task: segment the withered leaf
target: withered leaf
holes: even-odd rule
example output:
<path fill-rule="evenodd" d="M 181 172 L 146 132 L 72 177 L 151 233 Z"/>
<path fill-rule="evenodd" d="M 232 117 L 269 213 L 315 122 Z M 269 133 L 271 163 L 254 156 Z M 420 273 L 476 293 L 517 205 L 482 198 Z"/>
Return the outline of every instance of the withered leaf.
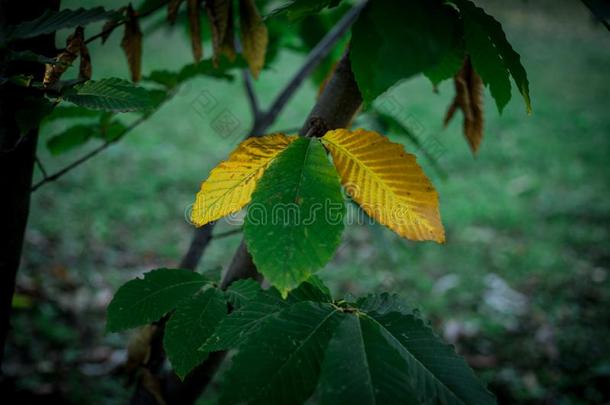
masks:
<path fill-rule="evenodd" d="M 168 4 L 168 17 L 167 15 L 168 21 L 172 24 L 174 24 L 177 18 L 178 12 L 183 0 L 170 0 Z"/>
<path fill-rule="evenodd" d="M 257 78 L 260 71 L 264 66 L 266 50 L 268 43 L 268 32 L 259 13 L 253 0 L 240 0 L 239 6 L 241 35 L 243 50 L 243 55 L 247 62 L 254 78 Z"/>
<path fill-rule="evenodd" d="M 66 47 L 55 59 L 57 63 L 51 64 L 47 64 L 45 68 L 45 74 L 43 80 L 43 84 L 45 87 L 49 87 L 56 83 L 64 72 L 68 69 L 76 59 L 81 51 L 84 43 L 84 28 L 79 26 L 75 29 L 74 33 L 69 36 L 66 41 Z"/>
<path fill-rule="evenodd" d="M 228 17 L 226 33 L 225 33 L 223 41 L 220 46 L 219 52 L 223 55 L 227 56 L 229 60 L 234 61 L 236 57 L 235 40 L 232 2 L 230 2 L 229 11 L 229 17 Z M 218 61 L 216 55 L 213 63 L 217 64 Z"/>
<path fill-rule="evenodd" d="M 458 109 L 462 111 L 464 118 L 463 129 L 464 135 L 473 153 L 476 154 L 481 142 L 483 135 L 483 112 L 482 95 L 483 83 L 480 77 L 474 69 L 469 58 L 467 56 L 461 69 L 454 78 L 454 83 L 456 95 L 445 116 L 444 123 L 446 128 Z"/>
<path fill-rule="evenodd" d="M 91 79 L 92 75 L 92 67 L 90 54 L 85 41 L 81 41 L 80 52 L 79 78 L 85 80 Z"/>
<path fill-rule="evenodd" d="M 140 29 L 138 17 L 131 4 L 127 8 L 127 16 L 128 20 L 125 24 L 125 28 L 123 38 L 121 42 L 121 46 L 126 56 L 130 71 L 132 80 L 136 82 L 140 80 L 141 76 L 142 46 L 142 33 Z"/>
<path fill-rule="evenodd" d="M 189 23 L 190 32 L 192 49 L 194 58 L 196 62 L 200 62 L 203 56 L 203 51 L 201 37 L 200 14 L 200 0 L 187 0 L 187 12 Z"/>
<path fill-rule="evenodd" d="M 228 52 L 227 56 L 231 57 L 230 55 L 235 53 L 233 46 L 232 7 L 232 1 L 228 0 L 207 0 L 205 6 L 211 28 L 212 36 L 212 41 L 214 53 L 213 58 L 214 64 L 217 65 L 219 56 L 226 47 Z"/>

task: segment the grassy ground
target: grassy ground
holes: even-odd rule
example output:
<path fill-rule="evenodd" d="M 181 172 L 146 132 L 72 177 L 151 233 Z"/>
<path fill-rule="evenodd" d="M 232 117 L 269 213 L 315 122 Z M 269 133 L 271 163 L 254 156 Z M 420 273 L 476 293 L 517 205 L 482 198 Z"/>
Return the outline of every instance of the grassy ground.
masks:
<path fill-rule="evenodd" d="M 335 260 L 318 274 L 339 294 L 390 290 L 402 295 L 430 319 L 445 338 L 456 344 L 503 402 L 597 403 L 610 400 L 609 308 L 610 176 L 607 154 L 610 149 L 610 34 L 594 24 L 581 4 L 534 2 L 511 4 L 487 0 L 487 10 L 499 18 L 529 71 L 534 114 L 528 117 L 517 95 L 500 117 L 490 99 L 486 99 L 485 139 L 477 158 L 473 158 L 461 136 L 459 119 L 443 131 L 441 119 L 453 93 L 452 84 L 444 83 L 436 95 L 423 77 L 404 83 L 390 93 L 398 105 L 396 113 L 408 119 L 439 158 L 438 163 L 448 175 L 444 180 L 420 157 L 441 195 L 441 208 L 448 240 L 445 245 L 406 242 L 378 225 L 350 225 Z M 249 127 L 248 107 L 240 84 L 198 79 L 190 82 L 170 104 L 121 142 L 57 182 L 42 188 L 34 194 L 19 290 L 36 292 L 34 303 L 25 301 L 18 310 L 10 355 L 13 375 L 31 375 L 22 381 L 23 387 L 44 393 L 62 389 L 76 404 L 94 394 L 111 403 L 127 394 L 102 365 L 124 357 L 122 336 L 101 336 L 104 306 L 119 283 L 150 268 L 176 265 L 193 232 L 183 217 L 202 179 L 232 149 Z M 181 32 L 159 32 L 145 42 L 145 69 L 176 68 L 190 61 L 188 45 Z M 303 59 L 301 55 L 286 52 L 270 70 L 264 72 L 257 86 L 265 106 Z M 94 76 L 126 75 L 125 61 L 118 51 L 118 34 L 104 48 L 93 47 Z M 273 129 L 299 127 L 315 100 L 316 88 L 309 83 L 296 95 Z M 214 241 L 201 262 L 200 271 L 221 272 L 240 239 L 238 235 Z M 240 120 L 237 131 L 226 136 L 213 131 L 214 118 L 225 109 Z M 80 155 L 82 150 L 58 158 L 50 156 L 41 145 L 40 155 L 50 172 Z M 202 114 L 198 102 L 211 95 L 217 103 L 214 111 Z M 42 141 L 61 127 L 49 125 L 44 130 Z M 222 223 L 217 231 L 231 228 Z"/>

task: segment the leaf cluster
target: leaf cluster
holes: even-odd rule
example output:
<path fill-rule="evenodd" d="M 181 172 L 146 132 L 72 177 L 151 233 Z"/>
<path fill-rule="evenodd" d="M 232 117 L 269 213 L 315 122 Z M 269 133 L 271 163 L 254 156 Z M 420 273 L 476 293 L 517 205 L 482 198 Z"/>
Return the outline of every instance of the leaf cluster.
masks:
<path fill-rule="evenodd" d="M 237 351 L 223 380 L 220 403 L 282 404 L 301 403 L 312 397 L 321 403 L 410 403 L 485 404 L 494 403 L 494 398 L 479 381 L 463 359 L 457 356 L 453 348 L 443 343 L 421 319 L 405 307 L 397 296 L 387 294 L 373 295 L 352 301 L 334 300 L 322 282 L 313 276 L 283 299 L 276 289 L 262 290 L 254 280 L 241 280 L 224 292 L 196 273 L 178 269 L 158 269 L 145 274 L 144 278 L 130 281 L 119 289 L 108 309 L 108 331 L 118 331 L 149 323 L 164 316 L 169 316 L 164 342 L 165 349 L 176 373 L 183 378 L 211 352 L 229 350 Z"/>

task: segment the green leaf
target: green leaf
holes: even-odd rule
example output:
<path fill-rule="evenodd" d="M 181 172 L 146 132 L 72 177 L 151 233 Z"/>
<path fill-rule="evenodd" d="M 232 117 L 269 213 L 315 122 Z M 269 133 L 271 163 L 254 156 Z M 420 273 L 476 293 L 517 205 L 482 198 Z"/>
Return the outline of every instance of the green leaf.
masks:
<path fill-rule="evenodd" d="M 412 312 L 408 310 L 398 295 L 386 293 L 382 293 L 380 294 L 371 294 L 358 300 L 356 306 L 361 310 L 368 313 L 374 313 L 379 315 L 383 315 L 390 312 L 397 312 L 408 315 Z"/>
<path fill-rule="evenodd" d="M 259 272 L 286 297 L 288 290 L 293 289 L 330 260 L 339 242 L 343 228 L 343 217 L 345 210 L 338 174 L 327 157 L 323 147 L 317 139 L 299 138 L 288 146 L 271 164 L 259 181 L 249 206 L 244 229 L 246 243 Z"/>
<path fill-rule="evenodd" d="M 167 3 L 167 1 L 165 0 L 144 0 L 138 5 L 137 10 L 138 14 L 154 12 L 156 10 Z"/>
<path fill-rule="evenodd" d="M 221 322 L 213 334 L 202 346 L 200 350 L 211 352 L 236 348 L 243 344 L 267 322 L 271 320 L 282 310 L 294 303 L 305 301 L 323 302 L 327 303 L 331 302 L 330 291 L 316 276 L 311 276 L 307 281 L 303 283 L 296 289 L 291 291 L 286 300 L 282 299 L 278 291 L 274 289 L 263 291 L 225 318 Z"/>
<path fill-rule="evenodd" d="M 166 70 L 154 70 L 149 75 L 142 77 L 142 80 L 158 84 L 163 86 L 169 89 L 175 88 L 178 84 L 178 72 L 174 72 Z"/>
<path fill-rule="evenodd" d="M 214 332 L 203 344 L 199 350 L 207 352 L 211 352 L 231 349 L 240 346 L 259 330 L 264 323 L 269 321 L 283 309 L 288 306 L 288 302 L 281 299 L 280 295 L 275 295 L 271 292 L 265 292 L 232 313 L 222 320 Z"/>
<path fill-rule="evenodd" d="M 75 10 L 65 9 L 60 11 L 48 10 L 39 17 L 33 20 L 22 23 L 18 25 L 9 27 L 6 36 L 8 40 L 22 39 L 34 37 L 45 34 L 52 33 L 60 29 L 69 28 L 86 25 L 90 23 L 113 17 L 117 14 L 115 11 L 107 11 L 102 7 L 88 9 L 80 8 Z"/>
<path fill-rule="evenodd" d="M 34 82 L 34 78 L 32 75 L 18 74 L 8 77 L 0 77 L 0 84 L 10 83 L 20 87 L 33 87 L 39 83 Z"/>
<path fill-rule="evenodd" d="M 258 319 L 266 318 L 247 338 L 239 340 L 238 351 L 225 378 L 220 403 L 285 404 L 303 403 L 318 388 L 312 402 L 325 404 L 344 403 L 372 404 L 399 403 L 494 404 L 494 398 L 479 381 L 463 359 L 456 355 L 452 347 L 442 343 L 424 323 L 405 309 L 397 296 L 388 294 L 360 299 L 356 307 L 343 301 L 337 304 L 306 301 L 291 303 L 292 293 L 286 301 L 276 302 L 278 296 L 265 292 L 234 313 L 221 321 L 215 333 L 236 314 L 267 298 L 270 310 L 261 309 Z M 242 331 L 237 327 L 231 332 L 236 335 Z"/>
<path fill-rule="evenodd" d="M 165 70 L 157 70 L 144 77 L 143 80 L 159 84 L 169 89 L 173 89 L 178 85 L 188 80 L 197 76 L 205 76 L 232 81 L 234 77 L 230 70 L 246 67 L 246 63 L 240 57 L 233 62 L 229 61 L 226 57 L 221 57 L 216 67 L 211 59 L 201 61 L 201 62 L 186 65 L 176 72 Z"/>
<path fill-rule="evenodd" d="M 63 95 L 63 99 L 86 108 L 105 111 L 118 112 L 144 110 L 153 106 L 153 101 L 151 96 L 144 88 L 138 87 L 127 81 L 116 78 L 109 78 L 96 81 L 91 80 L 84 83 L 80 84 L 69 90 Z"/>
<path fill-rule="evenodd" d="M 91 139 L 98 130 L 97 126 L 87 125 L 78 125 L 71 127 L 60 133 L 52 136 L 47 142 L 47 147 L 53 155 L 58 155 L 73 149 L 84 144 Z"/>
<path fill-rule="evenodd" d="M 376 357 L 400 357 L 402 361 L 401 369 L 392 369 L 391 371 L 403 375 L 404 389 L 408 387 L 419 398 L 418 402 L 429 403 L 460 404 L 495 404 L 495 398 L 480 382 L 462 357 L 457 355 L 452 347 L 443 343 L 421 320 L 412 315 L 406 315 L 396 312 L 391 312 L 383 314 L 372 313 L 364 316 L 371 328 L 376 328 L 378 333 L 383 337 L 383 341 L 376 344 L 384 344 L 393 351 L 383 355 L 376 355 Z M 396 391 L 397 396 L 406 394 Z M 387 372 L 391 372 L 389 366 Z"/>
<path fill-rule="evenodd" d="M 58 134 L 52 136 L 47 142 L 47 147 L 53 155 L 58 155 L 64 153 L 84 144 L 93 138 L 98 138 L 108 142 L 113 141 L 125 133 L 126 128 L 122 123 L 114 121 L 110 121 L 99 124 L 82 124 L 73 126 Z"/>
<path fill-rule="evenodd" d="M 34 62 L 44 64 L 55 64 L 59 63 L 56 58 L 46 56 L 38 54 L 30 50 L 16 51 L 10 50 L 8 54 L 8 62 L 17 61 L 30 62 Z"/>
<path fill-rule="evenodd" d="M 302 18 L 320 13 L 323 10 L 327 8 L 335 8 L 342 0 L 292 0 L 292 1 L 281 6 L 273 10 L 266 18 L 273 17 L 277 17 L 281 16 L 286 18 L 288 21 L 293 22 Z"/>
<path fill-rule="evenodd" d="M 409 368 L 397 349 L 387 342 L 378 324 L 361 315 L 352 314 L 345 317 L 335 332 L 325 352 L 320 377 L 319 392 L 321 404 L 350 403 L 366 404 L 417 403 L 448 403 L 446 402 L 420 399 L 412 383 Z"/>
<path fill-rule="evenodd" d="M 195 367 L 207 358 L 207 353 L 197 350 L 213 332 L 218 323 L 226 316 L 227 308 L 223 293 L 215 288 L 209 288 L 205 292 L 197 294 L 181 302 L 176 308 L 166 326 L 164 338 L 164 348 L 175 372 L 182 379 Z"/>
<path fill-rule="evenodd" d="M 486 28 L 468 14 L 464 14 L 464 26 L 466 46 L 471 58 L 472 63 L 475 70 L 480 76 L 484 84 L 489 87 L 492 97 L 495 99 L 498 110 L 501 113 L 511 97 L 511 88 L 509 75 L 492 41 L 487 34 Z"/>
<path fill-rule="evenodd" d="M 424 74 L 435 86 L 447 79 L 453 78 L 463 65 L 465 54 L 465 49 L 463 41 L 459 38 L 454 39 L 454 44 L 446 54 L 442 58 L 439 63 L 424 71 Z"/>
<path fill-rule="evenodd" d="M 121 123 L 117 121 L 113 121 L 111 122 L 103 123 L 98 129 L 95 136 L 109 142 L 114 141 L 118 138 L 125 134 L 127 127 Z"/>
<path fill-rule="evenodd" d="M 75 106 L 65 106 L 59 105 L 53 109 L 51 113 L 44 118 L 43 123 L 46 123 L 58 120 L 66 119 L 81 118 L 99 118 L 102 112 L 95 110 L 91 110 L 86 108 Z"/>
<path fill-rule="evenodd" d="M 467 50 L 470 54 L 473 65 L 485 84 L 490 86 L 490 90 L 500 112 L 510 99 L 510 84 L 508 73 L 510 72 L 525 102 L 527 111 L 531 114 L 531 102 L 529 94 L 529 83 L 526 72 L 521 63 L 519 54 L 514 50 L 508 41 L 500 23 L 482 9 L 468 0 L 453 0 L 460 10 L 464 21 L 465 38 Z"/>
<path fill-rule="evenodd" d="M 391 0 L 376 0 L 368 3 L 352 29 L 352 35 L 350 57 L 355 77 L 364 100 L 367 105 L 397 82 L 437 66 L 454 45 L 455 38 L 459 36 L 460 28 L 456 12 L 452 7 L 437 0 L 413 0 L 401 3 L 400 8 Z"/>
<path fill-rule="evenodd" d="M 312 274 L 305 282 L 301 283 L 297 289 L 291 291 L 287 299 L 292 302 L 306 301 L 323 302 L 332 302 L 332 298 L 329 288 L 316 276 Z"/>
<path fill-rule="evenodd" d="M 107 309 L 107 322 L 106 329 L 111 332 L 115 332 L 150 323 L 159 319 L 165 314 L 176 307 L 181 301 L 191 296 L 204 286 L 207 282 L 200 274 L 184 269 L 164 269 L 153 270 L 145 274 L 143 279 L 137 278 L 128 282 L 120 287 Z"/>
<path fill-rule="evenodd" d="M 281 312 L 273 322 L 266 323 L 254 336 L 241 346 L 238 353 L 234 358 L 225 378 L 225 385 L 220 402 L 227 404 L 241 403 L 258 404 L 288 404 L 301 403 L 309 397 L 316 386 L 325 348 L 341 318 L 339 310 L 331 305 L 308 302 L 300 302 Z"/>
<path fill-rule="evenodd" d="M 339 7 L 336 7 L 330 12 L 311 15 L 304 18 L 297 22 L 298 27 L 295 31 L 298 33 L 303 46 L 297 48 L 302 52 L 309 53 L 335 25 L 345 14 L 352 6 L 345 3 Z M 315 69 L 310 76 L 316 87 L 320 87 L 324 81 L 328 78 L 335 65 L 340 59 L 345 50 L 350 38 L 345 34 L 331 49 L 328 54 L 320 61 Z"/>
<path fill-rule="evenodd" d="M 234 309 L 238 309 L 253 299 L 262 291 L 259 283 L 252 279 L 247 279 L 243 280 L 239 280 L 231 284 L 225 293 L 228 301 L 232 305 Z"/>

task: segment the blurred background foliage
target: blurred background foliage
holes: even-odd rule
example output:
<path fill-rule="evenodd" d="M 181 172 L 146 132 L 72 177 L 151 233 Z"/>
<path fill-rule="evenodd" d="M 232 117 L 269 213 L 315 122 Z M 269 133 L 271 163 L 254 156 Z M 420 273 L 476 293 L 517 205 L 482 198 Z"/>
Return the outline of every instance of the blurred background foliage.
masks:
<path fill-rule="evenodd" d="M 429 319 L 443 337 L 455 345 L 503 403 L 601 403 L 610 401 L 610 206 L 610 167 L 607 160 L 610 149 L 610 33 L 594 22 L 589 12 L 579 2 L 507 2 L 487 0 L 477 2 L 500 20 L 529 73 L 534 114 L 528 117 L 519 98 L 515 98 L 500 117 L 487 93 L 485 137 L 477 157 L 473 158 L 461 134 L 461 117 L 443 131 L 441 119 L 455 92 L 450 80 L 440 85 L 436 93 L 427 79 L 420 77 L 404 82 L 377 101 L 377 108 L 411 130 L 421 146 L 389 127 L 388 135 L 416 154 L 440 193 L 442 217 L 447 231 L 447 244 L 406 242 L 382 226 L 357 221 L 358 213 L 353 206 L 351 221 L 335 259 L 318 274 L 338 295 L 385 291 L 397 292 Z M 68 403 L 116 403 L 127 399 L 130 390 L 120 368 L 126 357 L 126 336 L 104 334 L 105 308 L 119 284 L 151 268 L 176 265 L 188 245 L 193 229 L 184 218 L 203 179 L 237 144 L 249 129 L 251 116 L 239 75 L 231 82 L 199 77 L 185 84 L 174 99 L 122 141 L 63 178 L 35 191 L 14 305 L 13 328 L 5 366 L 21 397 L 30 401 L 56 399 Z M 271 24 L 270 64 L 254 85 L 265 107 L 305 58 L 306 53 L 343 10 L 337 10 L 299 25 Z M 157 69 L 178 69 L 192 60 L 185 22 L 169 30 L 162 14 L 144 23 L 144 74 Z M 320 82 L 334 61 L 330 57 L 297 94 L 275 124 L 272 130 L 298 129 L 314 103 Z M 129 75 L 120 47 L 120 33 L 115 33 L 105 45 L 91 44 L 94 78 Z M 218 277 L 241 239 L 239 233 L 212 241 L 198 269 Z M 58 169 L 96 145 L 96 141 L 56 158 L 45 147 L 46 140 L 70 124 L 54 120 L 42 128 L 39 156 L 49 172 Z M 219 115 L 234 117 L 232 130 L 218 130 Z M 222 221 L 215 233 L 236 229 L 236 225 Z M 371 126 L 371 114 L 363 115 L 355 124 Z M 63 1 L 64 8 L 80 6 L 78 1 Z M 121 1 L 99 3 L 107 7 L 124 5 Z M 214 387 L 201 402 L 213 401 Z M 345 41 L 333 52 L 336 59 L 345 45 Z M 212 47 L 206 43 L 207 58 Z"/>

